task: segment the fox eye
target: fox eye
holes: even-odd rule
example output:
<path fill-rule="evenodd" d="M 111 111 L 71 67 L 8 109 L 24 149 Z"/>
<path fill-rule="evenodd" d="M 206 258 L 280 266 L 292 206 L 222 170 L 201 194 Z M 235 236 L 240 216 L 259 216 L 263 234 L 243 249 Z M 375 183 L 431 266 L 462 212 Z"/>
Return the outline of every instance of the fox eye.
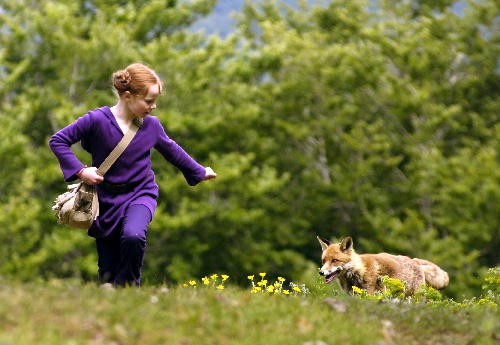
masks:
<path fill-rule="evenodd" d="M 339 262 L 339 260 L 337 259 L 332 259 L 331 261 L 332 263 Z"/>

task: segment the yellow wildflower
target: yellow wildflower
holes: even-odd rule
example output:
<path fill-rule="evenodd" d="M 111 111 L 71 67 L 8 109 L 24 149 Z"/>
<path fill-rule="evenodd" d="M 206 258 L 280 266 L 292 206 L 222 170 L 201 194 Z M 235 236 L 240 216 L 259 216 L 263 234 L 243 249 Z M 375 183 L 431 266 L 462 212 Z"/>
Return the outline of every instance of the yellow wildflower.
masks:
<path fill-rule="evenodd" d="M 352 286 L 352 288 L 353 292 L 358 294 L 362 294 L 364 290 L 356 286 Z"/>
<path fill-rule="evenodd" d="M 293 290 L 300 293 L 301 292 L 302 292 L 300 288 L 296 286 L 295 287 L 294 285 Z"/>
<path fill-rule="evenodd" d="M 254 275 L 250 275 L 247 277 L 249 280 L 253 280 L 254 279 Z"/>
<path fill-rule="evenodd" d="M 217 274 L 213 274 L 209 277 L 214 280 L 217 279 L 218 275 Z"/>
<path fill-rule="evenodd" d="M 262 286 L 267 284 L 267 280 L 261 280 L 261 281 L 257 283 L 257 285 Z"/>
<path fill-rule="evenodd" d="M 187 287 L 189 286 L 185 283 L 184 282 L 183 287 Z"/>
<path fill-rule="evenodd" d="M 228 275 L 221 275 L 223 281 L 227 280 L 229 277 Z"/>
<path fill-rule="evenodd" d="M 286 280 L 284 278 L 280 277 L 277 278 L 279 282 L 283 282 Z"/>
<path fill-rule="evenodd" d="M 210 280 L 206 276 L 202 278 L 203 284 L 205 285 L 209 285 Z"/>
<path fill-rule="evenodd" d="M 192 280 L 190 280 L 189 283 L 191 286 L 195 286 L 196 285 L 196 281 Z"/>
<path fill-rule="evenodd" d="M 274 286 L 270 285 L 272 286 L 267 287 L 267 291 L 272 293 L 274 290 Z"/>
<path fill-rule="evenodd" d="M 288 290 L 283 290 L 283 292 L 281 293 L 288 295 L 290 294 L 290 291 Z"/>
<path fill-rule="evenodd" d="M 259 273 L 259 274 L 262 278 L 266 276 L 266 273 Z"/>
<path fill-rule="evenodd" d="M 215 287 L 218 289 L 222 289 L 220 290 L 224 289 L 224 286 L 223 285 L 219 285 Z"/>

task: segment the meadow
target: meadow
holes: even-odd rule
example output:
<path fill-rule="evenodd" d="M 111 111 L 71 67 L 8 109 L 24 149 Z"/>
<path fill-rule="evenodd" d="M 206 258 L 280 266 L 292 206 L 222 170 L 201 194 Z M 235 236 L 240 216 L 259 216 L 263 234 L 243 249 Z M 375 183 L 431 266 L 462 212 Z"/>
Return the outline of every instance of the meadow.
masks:
<path fill-rule="evenodd" d="M 475 344 L 479 345 L 498 344 L 500 340 L 500 310 L 494 302 L 476 299 L 462 302 L 444 301 L 409 302 L 403 299 L 387 298 L 378 300 L 359 296 L 348 296 L 338 290 L 336 285 L 313 284 L 308 287 L 301 285 L 290 285 L 284 278 L 262 284 L 264 277 L 256 277 L 248 289 L 235 286 L 220 278 L 214 279 L 209 276 L 174 286 L 144 286 L 140 288 L 115 288 L 72 280 L 54 280 L 43 282 L 22 283 L 3 280 L 0 286 L 0 345 L 55 345 L 104 344 L 108 345 L 215 344 L 289 344 L 312 345 L 353 344 L 367 345 L 412 344 L 418 345 L 429 344 Z"/>

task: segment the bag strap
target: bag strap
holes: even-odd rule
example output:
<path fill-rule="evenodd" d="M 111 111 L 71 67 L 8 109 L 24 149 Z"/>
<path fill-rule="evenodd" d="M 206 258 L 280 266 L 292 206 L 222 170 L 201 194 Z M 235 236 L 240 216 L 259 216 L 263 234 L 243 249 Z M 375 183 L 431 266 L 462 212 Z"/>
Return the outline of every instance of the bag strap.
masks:
<path fill-rule="evenodd" d="M 115 162 L 127 147 L 130 143 L 139 129 L 142 125 L 142 119 L 136 118 L 131 122 L 128 130 L 117 145 L 99 167 L 97 170 L 97 174 L 103 176 Z"/>

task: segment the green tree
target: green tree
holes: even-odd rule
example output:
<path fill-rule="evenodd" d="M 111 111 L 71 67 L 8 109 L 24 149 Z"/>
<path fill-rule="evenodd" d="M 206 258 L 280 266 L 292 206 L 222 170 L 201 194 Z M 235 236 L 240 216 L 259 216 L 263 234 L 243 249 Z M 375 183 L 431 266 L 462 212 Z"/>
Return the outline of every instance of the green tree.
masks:
<path fill-rule="evenodd" d="M 309 235 L 311 246 L 304 245 L 302 251 L 310 258 L 317 257 L 313 233 L 329 236 L 353 235 L 364 251 L 390 251 L 434 260 L 450 272 L 452 283 L 448 292 L 456 296 L 472 287 L 478 290 L 480 267 L 498 265 L 498 209 L 500 194 L 498 174 L 498 112 L 499 100 L 494 87 L 499 81 L 496 59 L 498 55 L 498 5 L 489 1 L 468 3 L 462 16 L 453 11 L 449 2 L 347 1 L 331 1 L 327 8 L 295 9 L 278 5 L 247 6 L 240 20 L 240 29 L 255 52 L 254 65 L 261 68 L 260 95 L 255 103 L 266 111 L 261 118 L 269 119 L 260 135 L 272 137 L 275 143 L 262 159 L 278 168 L 278 175 L 288 171 L 291 177 L 282 196 L 294 215 L 286 221 L 300 219 L 305 226 L 302 236 Z"/>
<path fill-rule="evenodd" d="M 50 1 L 5 1 L 0 1 L 1 127 L 0 158 L 9 164 L 1 168 L 0 195 L 0 240 L 0 273 L 24 278 L 62 276 L 95 277 L 95 255 L 92 241 L 85 234 L 59 228 L 48 212 L 51 200 L 62 190 L 62 179 L 56 162 L 46 144 L 50 134 L 95 107 L 115 102 L 108 79 L 113 71 L 138 59 L 152 65 L 167 83 L 156 113 L 174 139 L 199 161 L 214 168 L 220 174 L 216 181 L 189 189 L 181 175 L 155 152 L 152 160 L 161 193 L 155 218 L 151 226 L 144 274 L 147 281 L 181 280 L 214 272 L 226 273 L 245 282 L 245 273 L 260 271 L 296 277 L 320 262 L 316 234 L 332 238 L 352 235 L 359 252 L 384 251 L 431 259 L 450 273 L 451 283 L 447 293 L 453 297 L 478 292 L 483 270 L 498 264 L 500 185 L 498 169 L 499 99 L 495 86 L 500 84 L 497 58 L 499 54 L 498 4 L 493 0 L 469 1 L 460 13 L 454 9 L 458 1 L 335 0 L 319 7 L 302 0 L 296 7 L 277 1 L 248 2 L 240 14 L 238 28 L 226 39 L 188 32 L 188 26 L 196 18 L 209 12 L 215 1 Z M 81 160 L 89 160 L 84 151 L 74 148 Z"/>
<path fill-rule="evenodd" d="M 149 55 L 150 45 L 160 41 L 164 50 L 195 44 L 184 31 L 195 19 L 208 13 L 216 0 L 187 2 L 167 1 L 61 1 L 19 1 L 1 0 L 0 5 L 0 54 L 2 82 L 0 88 L 2 128 L 1 157 L 8 165 L 2 167 L 2 181 L 0 185 L 0 222 L 3 230 L 0 235 L 3 243 L 0 260 L 0 274 L 7 274 L 26 279 L 56 276 L 81 276 L 87 279 L 95 276 L 96 260 L 93 242 L 83 233 L 71 232 L 56 225 L 50 213 L 51 202 L 64 186 L 55 158 L 47 147 L 48 136 L 93 108 L 114 102 L 109 80 L 112 72 L 137 60 L 155 65 L 155 56 Z M 75 146 L 75 153 L 85 162 L 90 161 L 87 154 Z"/>

